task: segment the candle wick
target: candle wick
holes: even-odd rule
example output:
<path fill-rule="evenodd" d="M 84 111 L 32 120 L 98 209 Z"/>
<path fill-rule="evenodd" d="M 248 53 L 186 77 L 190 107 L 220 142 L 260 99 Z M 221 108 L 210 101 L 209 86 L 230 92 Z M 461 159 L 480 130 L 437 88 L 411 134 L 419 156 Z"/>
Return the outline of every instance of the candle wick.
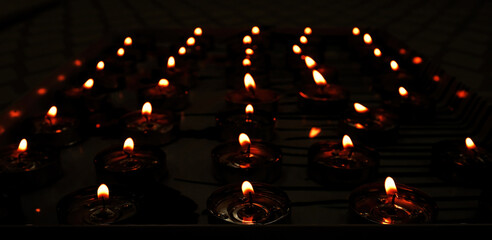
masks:
<path fill-rule="evenodd" d="M 354 151 L 354 149 L 353 148 L 349 148 L 349 151 L 348 158 L 351 158 Z"/>
<path fill-rule="evenodd" d="M 394 207 L 395 203 L 395 199 L 397 198 L 397 194 L 395 194 L 397 193 L 393 194 L 392 198 L 392 202 L 391 202 Z"/>
<path fill-rule="evenodd" d="M 50 126 L 54 125 L 53 124 L 52 118 L 51 117 L 47 115 L 45 118 L 46 118 Z"/>

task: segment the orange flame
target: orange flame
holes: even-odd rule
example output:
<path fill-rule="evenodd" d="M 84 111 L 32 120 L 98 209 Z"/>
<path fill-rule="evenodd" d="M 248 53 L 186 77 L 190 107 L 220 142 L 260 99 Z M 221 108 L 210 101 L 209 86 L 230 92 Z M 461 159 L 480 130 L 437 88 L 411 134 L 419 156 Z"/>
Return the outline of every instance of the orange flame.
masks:
<path fill-rule="evenodd" d="M 354 27 L 352 30 L 352 34 L 355 36 L 359 35 L 360 33 L 360 29 L 358 27 Z"/>
<path fill-rule="evenodd" d="M 309 134 L 309 138 L 314 138 L 319 135 L 320 131 L 321 133 L 321 128 L 316 127 L 312 127 L 310 130 Z"/>
<path fill-rule="evenodd" d="M 160 79 L 158 83 L 158 86 L 163 87 L 168 87 L 169 85 L 169 81 L 166 79 Z"/>
<path fill-rule="evenodd" d="M 465 140 L 466 147 L 470 150 L 476 149 L 476 146 L 471 138 L 467 137 Z"/>
<path fill-rule="evenodd" d="M 399 50 L 399 54 L 404 55 L 407 53 L 406 49 L 402 48 L 400 49 Z"/>
<path fill-rule="evenodd" d="M 307 37 L 303 36 L 301 36 L 300 39 L 300 43 L 305 44 L 309 43 L 308 42 L 308 41 Z"/>
<path fill-rule="evenodd" d="M 249 197 L 250 194 L 254 194 L 254 190 L 252 184 L 248 181 L 244 181 L 241 186 L 242 192 L 244 196 Z"/>
<path fill-rule="evenodd" d="M 246 67 L 247 66 L 251 66 L 251 60 L 247 58 L 245 58 L 244 60 L 243 58 L 242 65 Z"/>
<path fill-rule="evenodd" d="M 250 104 L 248 104 L 245 108 L 245 113 L 248 114 L 252 114 L 254 113 L 254 109 L 252 105 Z"/>
<path fill-rule="evenodd" d="M 251 144 L 251 143 L 250 139 L 248 135 L 244 133 L 241 133 L 238 138 L 240 144 L 243 149 L 248 149 Z"/>
<path fill-rule="evenodd" d="M 295 54 L 300 54 L 302 52 L 301 48 L 297 45 L 293 45 L 292 49 Z"/>
<path fill-rule="evenodd" d="M 307 35 L 311 35 L 312 33 L 312 29 L 310 27 L 306 27 L 304 30 L 304 34 Z"/>
<path fill-rule="evenodd" d="M 98 199 L 108 199 L 109 197 L 109 190 L 107 186 L 108 185 L 102 184 L 98 187 L 97 194 Z"/>
<path fill-rule="evenodd" d="M 433 78 L 434 83 L 435 82 L 439 82 L 440 80 L 440 76 L 438 75 L 434 75 Z"/>
<path fill-rule="evenodd" d="M 120 57 L 124 56 L 125 52 L 124 48 L 119 48 L 117 51 L 117 55 Z"/>
<path fill-rule="evenodd" d="M 132 138 L 127 138 L 124 143 L 123 146 L 123 150 L 125 151 L 132 152 L 134 149 L 134 142 Z"/>
<path fill-rule="evenodd" d="M 354 103 L 354 109 L 359 113 L 365 113 L 369 111 L 369 109 L 363 105 L 359 103 Z"/>
<path fill-rule="evenodd" d="M 254 26 L 251 31 L 252 34 L 254 35 L 258 35 L 260 32 L 260 30 L 258 26 Z"/>
<path fill-rule="evenodd" d="M 372 44 L 372 38 L 367 32 L 365 35 L 364 33 L 363 39 L 364 41 L 367 45 Z"/>
<path fill-rule="evenodd" d="M 385 181 L 385 190 L 387 195 L 389 196 L 393 196 L 393 195 L 397 194 L 397 188 L 395 183 L 393 179 L 394 178 L 392 178 L 388 176 Z"/>
<path fill-rule="evenodd" d="M 403 87 L 399 87 L 399 94 L 403 97 L 408 97 L 408 91 Z"/>
<path fill-rule="evenodd" d="M 421 57 L 417 56 L 415 56 L 412 60 L 413 63 L 416 64 L 421 64 L 423 60 L 422 59 Z"/>
<path fill-rule="evenodd" d="M 21 140 L 18 146 L 17 151 L 19 152 L 23 152 L 27 150 L 27 148 L 28 144 L 26 139 L 25 138 Z"/>
<path fill-rule="evenodd" d="M 358 123 L 356 123 L 355 126 L 357 129 L 364 129 L 365 128 L 362 124 Z"/>
<path fill-rule="evenodd" d="M 147 116 L 151 115 L 152 111 L 152 107 L 150 103 L 151 102 L 145 102 L 143 106 L 141 111 L 142 113 L 142 115 L 146 115 Z"/>
<path fill-rule="evenodd" d="M 244 83 L 245 87 L 248 91 L 253 90 L 257 89 L 256 88 L 256 85 L 254 80 L 250 73 L 246 73 L 244 77 Z"/>
<path fill-rule="evenodd" d="M 194 37 L 189 37 L 186 42 L 186 43 L 188 46 L 192 46 L 195 45 L 195 41 L 196 42 Z"/>
<path fill-rule="evenodd" d="M 185 55 L 186 53 L 186 48 L 182 46 L 182 47 L 179 48 L 178 53 L 180 55 Z"/>
<path fill-rule="evenodd" d="M 47 116 L 52 118 L 56 117 L 57 113 L 57 108 L 56 106 L 52 106 L 47 113 Z"/>
<path fill-rule="evenodd" d="M 204 33 L 203 32 L 202 28 L 198 27 L 197 26 L 194 30 L 194 35 L 196 36 L 200 36 Z"/>
<path fill-rule="evenodd" d="M 458 90 L 457 89 L 456 94 L 457 97 L 462 99 L 467 97 L 468 95 L 468 91 L 464 90 Z"/>
<path fill-rule="evenodd" d="M 249 48 L 248 47 L 245 51 L 246 55 L 250 55 L 254 54 L 254 53 L 253 49 Z"/>
<path fill-rule="evenodd" d="M 399 70 L 399 66 L 397 62 L 395 60 L 391 60 L 390 62 L 390 66 L 393 71 L 395 71 Z"/>
<path fill-rule="evenodd" d="M 326 86 L 327 84 L 326 80 L 324 78 L 320 72 L 314 69 L 313 72 L 312 70 L 314 80 L 316 84 L 316 85 L 321 86 Z"/>
<path fill-rule="evenodd" d="M 172 68 L 175 67 L 175 60 L 173 56 L 170 56 L 168 59 L 167 66 L 168 68 Z"/>
<path fill-rule="evenodd" d="M 251 36 L 247 35 L 243 37 L 243 44 L 251 44 L 252 43 L 252 39 Z"/>
<path fill-rule="evenodd" d="M 103 70 L 105 66 L 105 65 L 104 61 L 99 61 L 97 64 L 96 69 L 99 70 Z"/>
<path fill-rule="evenodd" d="M 350 137 L 348 135 L 344 135 L 342 141 L 342 146 L 345 148 L 352 148 L 354 146 L 352 141 Z"/>
<path fill-rule="evenodd" d="M 130 37 L 126 37 L 124 40 L 124 45 L 127 46 L 128 46 L 132 45 L 132 38 Z"/>
<path fill-rule="evenodd" d="M 86 89 L 90 89 L 92 88 L 94 84 L 94 80 L 91 78 L 90 78 L 83 84 L 83 88 Z"/>
<path fill-rule="evenodd" d="M 315 60 L 308 56 L 304 56 L 306 57 L 304 58 L 306 66 L 310 69 L 314 69 L 312 68 L 316 67 L 317 64 L 316 64 Z"/>
<path fill-rule="evenodd" d="M 382 54 L 379 48 L 375 48 L 374 50 L 374 54 L 376 57 L 380 57 Z"/>

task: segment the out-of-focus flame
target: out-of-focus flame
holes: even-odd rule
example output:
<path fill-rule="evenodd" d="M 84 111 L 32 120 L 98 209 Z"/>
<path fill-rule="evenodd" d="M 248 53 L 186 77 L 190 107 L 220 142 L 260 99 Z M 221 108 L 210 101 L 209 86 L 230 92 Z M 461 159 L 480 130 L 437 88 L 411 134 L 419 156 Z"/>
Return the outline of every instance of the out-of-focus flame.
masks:
<path fill-rule="evenodd" d="M 302 53 L 302 49 L 297 45 L 293 45 L 292 49 L 295 54 L 299 54 Z"/>
<path fill-rule="evenodd" d="M 344 135 L 342 140 L 342 144 L 343 148 L 352 148 L 354 146 L 352 141 L 350 137 L 348 135 Z"/>
<path fill-rule="evenodd" d="M 315 68 L 317 64 L 316 64 L 315 60 L 310 57 L 311 56 L 305 56 L 305 58 L 304 58 L 306 66 L 310 69 L 311 69 Z"/>
<path fill-rule="evenodd" d="M 365 128 L 364 125 L 363 125 L 359 123 L 355 123 L 355 127 L 358 129 L 364 129 Z"/>
<path fill-rule="evenodd" d="M 251 143 L 250 139 L 248 135 L 244 133 L 241 133 L 238 138 L 238 140 L 240 144 L 243 149 L 248 149 L 251 144 Z"/>
<path fill-rule="evenodd" d="M 128 152 L 132 152 L 134 149 L 134 142 L 132 138 L 127 138 L 124 143 L 123 146 L 123 150 Z"/>
<path fill-rule="evenodd" d="M 321 128 L 316 127 L 312 127 L 310 130 L 309 134 L 309 138 L 314 138 L 320 134 L 321 130 Z"/>
<path fill-rule="evenodd" d="M 179 48 L 178 53 L 180 55 L 185 55 L 186 53 L 186 48 L 182 46 L 182 47 Z"/>
<path fill-rule="evenodd" d="M 375 48 L 374 50 L 374 54 L 376 57 L 380 57 L 382 54 L 379 48 Z"/>
<path fill-rule="evenodd" d="M 456 96 L 459 98 L 463 99 L 467 97 L 469 93 L 468 92 L 468 91 L 461 89 L 462 90 L 457 90 L 456 92 Z"/>
<path fill-rule="evenodd" d="M 359 113 L 365 113 L 369 111 L 369 109 L 363 105 L 359 103 L 354 103 L 354 109 Z"/>
<path fill-rule="evenodd" d="M 246 48 L 248 49 L 245 49 L 245 54 L 248 55 L 253 55 L 254 54 L 254 50 L 250 48 Z"/>
<path fill-rule="evenodd" d="M 421 64 L 423 60 L 422 59 L 421 57 L 417 56 L 416 56 L 412 59 L 412 63 L 415 64 Z"/>
<path fill-rule="evenodd" d="M 397 194 L 397 188 L 395 183 L 393 179 L 394 178 L 392 178 L 388 176 L 385 181 L 385 190 L 387 195 L 389 196 L 393 196 L 393 195 Z"/>
<path fill-rule="evenodd" d="M 131 37 L 126 37 L 124 40 L 124 44 L 125 46 L 129 46 L 132 45 L 132 41 L 133 42 Z"/>
<path fill-rule="evenodd" d="M 254 26 L 253 28 L 252 26 L 251 33 L 254 35 L 259 35 L 260 34 L 260 30 L 258 26 Z"/>
<path fill-rule="evenodd" d="M 305 44 L 309 43 L 308 42 L 308 40 L 306 36 L 301 36 L 300 39 L 300 43 Z"/>
<path fill-rule="evenodd" d="M 176 67 L 175 66 L 175 60 L 173 56 L 170 56 L 168 59 L 167 63 L 167 67 L 170 68 Z"/>
<path fill-rule="evenodd" d="M 246 34 L 243 38 L 243 44 L 250 44 L 252 43 L 252 39 L 251 36 L 247 35 Z"/>
<path fill-rule="evenodd" d="M 86 89 L 90 89 L 92 88 L 94 84 L 94 80 L 91 78 L 90 78 L 83 84 L 83 88 Z"/>
<path fill-rule="evenodd" d="M 200 36 L 204 33 L 203 32 L 202 28 L 198 27 L 197 26 L 194 30 L 194 35 L 196 36 Z"/>
<path fill-rule="evenodd" d="M 309 27 L 305 27 L 304 32 L 305 35 L 311 35 L 312 33 L 312 29 Z"/>
<path fill-rule="evenodd" d="M 189 37 L 186 42 L 186 43 L 188 46 L 192 46 L 196 44 L 195 43 L 196 41 L 194 37 Z"/>
<path fill-rule="evenodd" d="M 433 79 L 434 82 L 439 82 L 440 80 L 440 76 L 438 75 L 434 75 L 432 79 Z"/>
<path fill-rule="evenodd" d="M 465 140 L 465 142 L 467 149 L 471 150 L 476 149 L 476 146 L 471 138 L 467 137 Z"/>
<path fill-rule="evenodd" d="M 27 149 L 28 144 L 26 139 L 25 138 L 21 140 L 18 146 L 17 151 L 18 152 L 25 152 Z"/>
<path fill-rule="evenodd" d="M 407 53 L 406 49 L 402 48 L 400 49 L 399 50 L 399 54 L 401 55 L 405 55 Z"/>
<path fill-rule="evenodd" d="M 117 51 L 117 55 L 120 57 L 124 56 L 125 52 L 124 48 L 119 48 Z"/>
<path fill-rule="evenodd" d="M 247 66 L 251 66 L 251 60 L 247 58 L 245 58 L 244 60 L 243 58 L 242 65 L 246 67 Z"/>
<path fill-rule="evenodd" d="M 364 44 L 365 43 L 368 45 L 372 44 L 372 37 L 367 33 L 363 35 Z"/>
<path fill-rule="evenodd" d="M 399 91 L 400 96 L 404 97 L 408 97 L 408 91 L 403 87 L 399 87 L 398 91 Z"/>
<path fill-rule="evenodd" d="M 105 66 L 105 65 L 104 61 L 99 61 L 96 66 L 96 69 L 99 70 L 103 70 Z"/>
<path fill-rule="evenodd" d="M 251 195 L 249 194 L 254 194 L 254 190 L 252 184 L 248 181 L 244 181 L 241 186 L 242 192 L 245 197 L 249 197 Z"/>
<path fill-rule="evenodd" d="M 55 106 L 53 106 L 48 110 L 47 115 L 47 116 L 52 118 L 56 117 L 57 113 L 57 107 Z"/>
<path fill-rule="evenodd" d="M 321 86 L 326 86 L 327 84 L 327 83 L 325 79 L 322 75 L 318 70 L 314 69 L 312 72 L 314 81 L 315 81 L 316 85 Z"/>
<path fill-rule="evenodd" d="M 254 109 L 252 105 L 250 104 L 248 104 L 245 108 L 245 113 L 248 114 L 252 114 L 254 113 Z"/>
<path fill-rule="evenodd" d="M 109 198 L 109 190 L 106 184 L 102 184 L 98 187 L 97 194 L 98 199 L 103 199 L 105 200 Z"/>
<path fill-rule="evenodd" d="M 354 27 L 352 30 L 352 34 L 355 36 L 359 35 L 360 33 L 360 29 L 358 27 Z"/>
<path fill-rule="evenodd" d="M 244 77 L 244 85 L 246 89 L 247 90 L 249 91 L 254 90 L 256 89 L 256 85 L 254 80 L 250 73 L 246 73 Z"/>
<path fill-rule="evenodd" d="M 150 103 L 151 102 L 145 102 L 143 105 L 141 112 L 142 112 L 142 115 L 146 115 L 147 116 L 151 115 L 152 111 L 152 107 Z"/>
<path fill-rule="evenodd" d="M 390 66 L 393 71 L 395 71 L 399 70 L 399 66 L 397 62 L 395 60 L 391 60 L 390 62 Z"/>
<path fill-rule="evenodd" d="M 168 87 L 169 85 L 169 81 L 166 79 L 160 79 L 158 83 L 158 86 L 161 87 Z"/>

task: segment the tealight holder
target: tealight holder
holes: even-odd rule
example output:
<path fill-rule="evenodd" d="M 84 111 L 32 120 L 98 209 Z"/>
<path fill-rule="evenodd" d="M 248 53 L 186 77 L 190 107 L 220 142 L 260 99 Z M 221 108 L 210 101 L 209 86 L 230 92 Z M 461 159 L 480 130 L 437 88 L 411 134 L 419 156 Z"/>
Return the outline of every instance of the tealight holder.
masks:
<path fill-rule="evenodd" d="M 276 117 L 270 112 L 256 110 L 252 113 L 248 113 L 244 110 L 228 110 L 219 112 L 216 116 L 216 126 L 219 131 L 219 138 L 226 141 L 233 140 L 241 133 L 246 133 L 253 139 L 271 141 L 275 136 Z"/>
<path fill-rule="evenodd" d="M 207 209 L 209 216 L 209 222 L 215 224 L 259 225 L 263 225 L 288 223 L 290 221 L 291 207 L 291 203 L 286 193 L 279 189 L 270 185 L 263 183 L 253 183 L 254 193 L 248 197 L 244 196 L 240 183 L 232 184 L 221 187 L 213 192 L 207 200 Z"/>
<path fill-rule="evenodd" d="M 331 188 L 343 188 L 354 187 L 371 180 L 377 176 L 379 164 L 379 153 L 373 149 L 365 146 L 358 145 L 345 148 L 341 142 L 329 141 L 320 141 L 311 145 L 308 151 L 308 175 L 316 182 Z"/>
<path fill-rule="evenodd" d="M 138 95 L 139 103 L 143 104 L 148 101 L 152 102 L 153 106 L 157 109 L 169 110 L 174 111 L 180 111 L 185 109 L 190 105 L 189 98 L 189 91 L 181 86 L 167 82 L 167 84 L 152 84 L 142 88 L 138 90 Z M 164 81 L 166 79 L 162 79 L 158 82 Z"/>
<path fill-rule="evenodd" d="M 20 188 L 34 188 L 44 186 L 60 178 L 62 174 L 59 152 L 56 150 L 51 148 L 34 146 L 35 147 L 27 146 L 27 140 L 25 143 L 25 149 L 20 150 L 22 142 L 22 140 L 20 145 L 12 144 L 3 147 L 0 151 L 0 185 L 4 188 L 11 188 L 15 189 Z"/>
<path fill-rule="evenodd" d="M 387 194 L 383 181 L 365 184 L 354 189 L 349 196 L 349 201 L 350 221 L 354 223 L 368 223 L 396 225 L 401 224 L 420 224 L 433 223 L 437 219 L 438 207 L 435 201 L 426 193 L 418 189 L 402 184 L 396 184 L 397 194 Z"/>
<path fill-rule="evenodd" d="M 246 179 L 251 179 L 252 181 L 269 182 L 273 182 L 281 176 L 281 168 L 282 156 L 281 149 L 270 142 L 260 141 L 250 141 L 250 145 L 246 151 L 237 141 L 230 141 L 219 145 L 212 149 L 211 156 L 213 164 L 213 175 L 218 181 L 228 183 L 242 181 Z"/>

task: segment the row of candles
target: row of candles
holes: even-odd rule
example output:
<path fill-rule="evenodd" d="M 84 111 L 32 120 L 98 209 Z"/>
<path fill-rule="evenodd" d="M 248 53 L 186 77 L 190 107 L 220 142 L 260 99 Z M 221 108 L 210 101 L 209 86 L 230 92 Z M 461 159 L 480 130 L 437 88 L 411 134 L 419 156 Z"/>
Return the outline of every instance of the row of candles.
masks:
<path fill-rule="evenodd" d="M 273 90 L 258 88 L 252 74 L 248 71 L 265 49 L 252 43 L 252 38 L 261 43 L 259 28 L 255 27 L 243 40 L 244 60 L 244 88 L 228 92 L 225 98 L 229 108 L 217 115 L 217 123 L 223 140 L 238 139 L 219 145 L 211 151 L 216 178 L 224 183 L 232 183 L 219 189 L 210 196 L 207 205 L 213 220 L 244 224 L 268 224 L 286 220 L 290 214 L 290 201 L 285 193 L 269 184 L 275 181 L 281 174 L 282 156 L 280 148 L 268 141 L 273 139 L 277 107 L 280 96 Z M 120 120 L 124 135 L 128 136 L 123 145 L 109 148 L 97 154 L 93 161 L 99 175 L 103 175 L 105 180 L 128 183 L 160 180 L 166 173 L 166 155 L 159 147 L 177 139 L 179 132 L 179 121 L 175 112 L 186 108 L 190 81 L 187 69 L 177 69 L 174 57 L 168 57 L 166 70 L 158 83 L 141 89 L 139 97 L 144 103 L 141 110 L 123 114 Z M 321 141 L 310 146 L 308 157 L 308 173 L 313 179 L 321 184 L 333 187 L 350 187 L 359 186 L 375 178 L 379 164 L 379 154 L 373 148 L 353 143 L 350 136 L 354 136 L 362 143 L 393 141 L 397 138 L 398 121 L 402 116 L 380 108 L 370 109 L 359 103 L 353 103 L 353 109 L 343 116 L 341 129 L 347 133 L 340 142 Z M 392 178 L 388 177 L 384 189 L 378 184 L 366 184 L 356 189 L 350 197 L 350 208 L 357 215 L 372 222 L 387 224 L 433 222 L 437 209 L 433 200 L 424 193 L 412 187 L 394 184 Z M 336 69 L 317 64 L 314 59 L 301 53 L 308 45 L 293 45 L 293 54 L 309 74 L 304 74 L 298 96 L 300 109 L 309 113 L 336 114 L 345 111 L 349 101 L 349 92 L 336 83 Z M 45 149 L 27 149 L 27 142 L 24 138 L 19 145 L 10 146 L 6 156 L 9 182 L 21 183 L 20 175 L 41 173 L 53 176 L 59 171 L 58 156 L 46 154 Z M 80 204 L 87 205 L 89 201 L 94 207 L 80 213 L 71 213 L 83 219 L 72 220 L 77 223 L 115 223 L 134 215 L 136 205 L 128 204 L 128 199 L 110 196 L 106 185 L 102 184 L 95 198 L 92 192 Z M 57 106 L 52 106 L 46 115 L 34 121 L 35 136 L 42 140 L 36 142 L 50 143 L 57 147 L 70 145 L 80 140 L 79 119 L 57 115 Z M 87 108 L 90 115 L 106 108 L 98 109 L 104 102 L 99 94 L 94 96 L 93 86 L 98 83 L 91 77 L 80 87 L 66 91 L 64 97 L 68 97 Z M 467 137 L 465 150 L 456 152 L 454 162 L 483 162 L 487 155 L 484 150 L 476 147 L 471 139 Z M 183 56 L 205 50 L 201 48 L 192 48 L 203 33 L 198 27 L 187 41 L 188 48 L 180 47 L 179 54 Z M 416 97 L 411 97 L 404 87 L 400 85 L 398 89 L 401 101 L 410 104 L 417 102 Z M 70 209 L 64 209 L 62 222 L 69 223 Z M 439 156 L 437 167 L 449 162 L 448 157 Z M 124 45 L 127 49 L 134 45 L 131 38 L 125 38 Z M 97 63 L 97 75 L 105 68 L 103 61 Z M 390 63 L 394 72 L 400 71 L 397 64 L 393 59 Z M 117 53 L 121 58 L 125 53 L 125 48 L 119 48 Z M 400 105 L 403 109 L 400 113 L 408 113 L 412 110 Z M 372 46 L 370 41 L 365 41 L 364 47 Z M 305 34 L 309 36 L 313 32 L 306 28 Z M 101 122 L 91 122 L 98 129 Z M 109 74 L 102 79 L 115 79 Z M 158 106 L 159 112 L 153 111 L 152 106 Z M 328 74 L 330 78 L 328 82 L 322 73 Z M 303 35 L 301 43 L 308 39 Z M 34 176 L 29 182 L 39 178 Z M 238 185 L 242 181 L 242 190 Z M 122 208 L 122 205 L 133 207 Z"/>

